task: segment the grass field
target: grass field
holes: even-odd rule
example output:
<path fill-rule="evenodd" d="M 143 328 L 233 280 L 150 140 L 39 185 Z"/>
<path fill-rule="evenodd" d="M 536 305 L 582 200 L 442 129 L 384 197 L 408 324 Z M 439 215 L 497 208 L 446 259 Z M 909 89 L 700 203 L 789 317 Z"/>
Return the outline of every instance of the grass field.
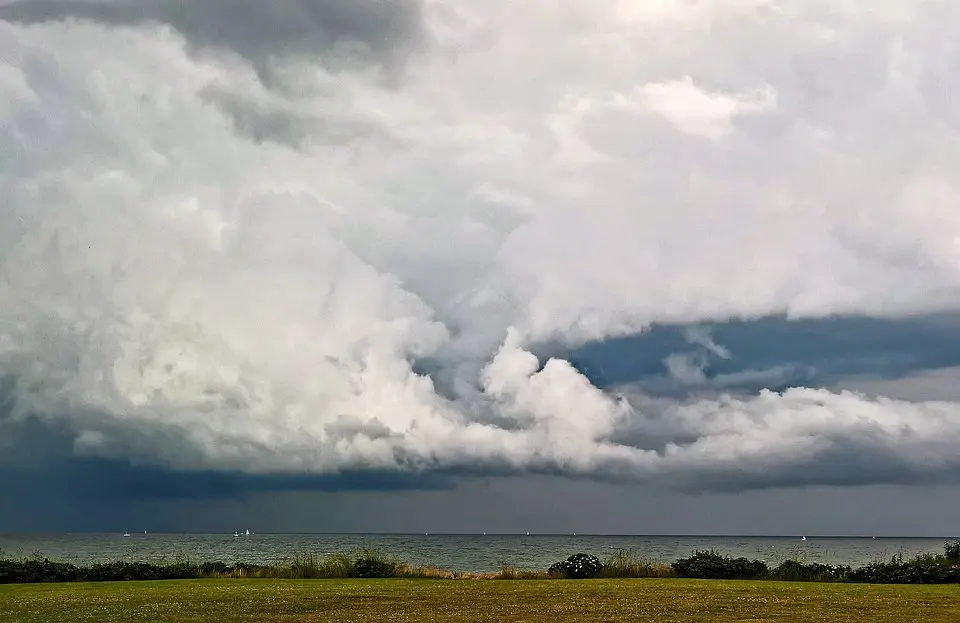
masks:
<path fill-rule="evenodd" d="M 960 620 L 960 585 L 917 586 L 652 579 L 567 581 L 417 580 L 233 580 L 229 579 L 85 584 L 0 585 L 0 620 L 5 623 L 106 622 L 344 622 L 539 622 L 543 621 L 614 622 L 626 621 L 723 623 L 732 621 L 758 623 L 766 621 L 872 623 L 953 623 Z"/>

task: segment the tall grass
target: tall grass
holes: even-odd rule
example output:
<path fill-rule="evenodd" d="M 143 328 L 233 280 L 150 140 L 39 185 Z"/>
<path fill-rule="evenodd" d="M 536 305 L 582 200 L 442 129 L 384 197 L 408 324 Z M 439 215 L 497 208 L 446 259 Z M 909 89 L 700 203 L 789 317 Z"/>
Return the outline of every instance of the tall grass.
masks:
<path fill-rule="evenodd" d="M 512 565 L 504 564 L 498 573 L 492 574 L 486 574 L 482 576 L 490 579 L 509 580 L 521 580 L 544 579 L 548 577 L 547 573 L 543 571 L 522 570 Z"/>
<path fill-rule="evenodd" d="M 673 568 L 669 565 L 642 557 L 636 550 L 620 550 L 605 560 L 599 576 L 603 578 L 655 578 L 676 577 Z"/>

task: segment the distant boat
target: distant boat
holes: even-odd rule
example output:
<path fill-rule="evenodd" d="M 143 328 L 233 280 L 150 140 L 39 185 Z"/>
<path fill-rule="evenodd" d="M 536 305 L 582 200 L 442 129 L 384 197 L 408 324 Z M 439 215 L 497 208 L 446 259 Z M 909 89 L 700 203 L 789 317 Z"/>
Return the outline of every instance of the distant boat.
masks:
<path fill-rule="evenodd" d="M 528 532 L 530 531 L 526 532 L 526 536 L 530 536 L 530 532 Z"/>
<path fill-rule="evenodd" d="M 235 537 L 239 537 L 240 536 L 239 532 L 235 530 L 235 532 L 233 536 Z"/>
<path fill-rule="evenodd" d="M 251 535 L 251 533 L 249 529 L 247 529 L 245 533 L 246 537 L 247 536 Z"/>
<path fill-rule="evenodd" d="M 801 539 L 802 541 L 806 541 L 807 540 L 805 536 L 802 536 Z"/>
<path fill-rule="evenodd" d="M 129 537 L 131 536 L 129 532 L 125 532 L 123 535 L 123 537 Z"/>

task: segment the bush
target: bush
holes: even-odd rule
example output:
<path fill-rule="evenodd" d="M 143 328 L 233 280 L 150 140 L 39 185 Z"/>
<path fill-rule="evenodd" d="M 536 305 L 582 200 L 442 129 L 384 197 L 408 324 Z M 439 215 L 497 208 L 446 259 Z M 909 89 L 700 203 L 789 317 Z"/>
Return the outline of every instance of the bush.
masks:
<path fill-rule="evenodd" d="M 707 551 L 699 550 L 689 557 L 679 559 L 671 564 L 678 576 L 688 578 L 713 579 L 759 579 L 765 577 L 769 571 L 765 562 L 758 560 L 751 560 L 742 557 L 736 558 L 721 555 L 712 550 Z"/>
<path fill-rule="evenodd" d="M 786 560 L 770 572 L 768 578 L 786 581 L 839 581 L 848 580 L 852 572 L 851 567 L 846 565 L 831 565 L 814 562 L 810 564 L 795 560 Z"/>
<path fill-rule="evenodd" d="M 889 562 L 876 562 L 854 570 L 850 574 L 851 579 L 858 582 L 892 584 L 933 584 L 960 583 L 960 565 L 945 556 L 926 554 L 907 561 L 903 560 L 902 556 L 893 557 Z"/>
<path fill-rule="evenodd" d="M 163 564 L 151 564 L 143 562 L 113 562 L 109 563 L 99 563 L 80 569 L 79 577 L 81 581 L 95 582 L 114 581 L 150 580 L 193 579 L 200 577 L 200 571 L 199 567 L 185 563 Z"/>
<path fill-rule="evenodd" d="M 579 553 L 571 556 L 565 560 L 554 564 L 549 568 L 548 574 L 552 576 L 561 577 L 569 579 L 584 579 L 597 577 L 603 569 L 603 565 L 597 557 L 587 554 Z"/>
<path fill-rule="evenodd" d="M 0 560 L 0 584 L 22 583 L 59 582 L 77 581 L 80 570 L 72 564 L 52 561 L 48 559 L 31 559 L 15 560 Z"/>
<path fill-rule="evenodd" d="M 398 567 L 398 563 L 386 558 L 378 552 L 368 551 L 361 554 L 353 563 L 353 575 L 357 578 L 387 578 L 395 575 Z"/>
<path fill-rule="evenodd" d="M 945 543 L 944 550 L 945 558 L 951 562 L 956 561 L 960 561 L 960 540 L 955 540 L 951 543 Z"/>

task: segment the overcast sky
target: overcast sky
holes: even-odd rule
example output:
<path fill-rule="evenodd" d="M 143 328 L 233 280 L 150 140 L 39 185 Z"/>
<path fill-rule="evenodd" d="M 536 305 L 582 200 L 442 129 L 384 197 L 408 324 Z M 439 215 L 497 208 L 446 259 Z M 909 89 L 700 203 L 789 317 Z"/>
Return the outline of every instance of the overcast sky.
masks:
<path fill-rule="evenodd" d="M 960 4 L 947 0 L 647 0 L 407 0 L 0 0 L 0 508 L 0 530 L 232 530 L 238 513 L 260 531 L 294 530 L 949 534 L 960 524 L 960 135 Z"/>

